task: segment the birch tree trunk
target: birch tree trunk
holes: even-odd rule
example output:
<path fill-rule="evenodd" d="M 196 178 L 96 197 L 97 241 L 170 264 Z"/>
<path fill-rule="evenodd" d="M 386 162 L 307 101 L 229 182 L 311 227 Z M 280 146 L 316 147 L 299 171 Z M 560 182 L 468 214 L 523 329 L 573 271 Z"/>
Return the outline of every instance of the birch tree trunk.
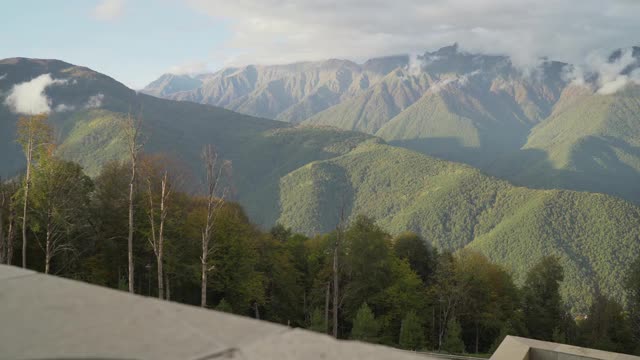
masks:
<path fill-rule="evenodd" d="M 328 334 L 330 333 L 329 324 L 329 311 L 330 295 L 330 291 L 331 281 L 328 281 L 327 284 L 325 298 L 325 333 Z"/>
<path fill-rule="evenodd" d="M 165 171 L 163 175 L 161 186 L 160 213 L 160 221 L 158 237 L 157 254 L 157 266 L 158 288 L 158 299 L 164 299 L 164 281 L 163 258 L 164 230 L 164 225 L 168 210 L 167 205 L 167 198 L 169 194 L 168 185 L 168 173 Z"/>
<path fill-rule="evenodd" d="M 207 255 L 209 250 L 208 247 L 208 242 L 204 233 L 203 232 L 202 238 L 202 242 L 201 271 L 201 307 L 206 307 L 207 301 L 207 271 L 208 273 Z"/>
<path fill-rule="evenodd" d="M 128 289 L 130 293 L 134 293 L 134 270 L 133 247 L 134 214 L 134 209 L 133 205 L 135 193 L 134 186 L 135 188 L 136 173 L 136 169 L 135 158 L 136 157 L 132 156 L 131 171 L 131 176 L 129 186 L 128 218 Z"/>
<path fill-rule="evenodd" d="M 52 256 L 52 238 L 53 234 L 52 225 L 52 215 L 50 209 L 47 214 L 46 240 L 45 241 L 45 274 L 50 274 L 50 264 Z"/>
<path fill-rule="evenodd" d="M 16 233 L 15 216 L 16 218 L 15 208 L 12 201 L 10 205 L 9 222 L 9 226 L 7 238 L 6 263 L 11 266 L 13 261 L 14 245 Z"/>
<path fill-rule="evenodd" d="M 4 206 L 6 202 L 6 195 L 3 190 L 0 194 L 0 264 L 5 264 L 6 260 L 6 240 L 4 232 Z M 2 186 L 2 179 L 0 179 L 0 186 Z"/>
<path fill-rule="evenodd" d="M 31 177 L 31 172 L 33 149 L 33 139 L 31 136 L 28 140 L 27 151 L 27 167 L 25 181 L 24 204 L 23 208 L 22 231 L 22 267 L 26 269 L 27 263 L 27 216 L 29 193 Z"/>
<path fill-rule="evenodd" d="M 142 147 L 140 139 L 141 133 L 142 117 L 135 118 L 128 113 L 128 117 L 124 124 L 124 130 L 128 147 L 131 169 L 131 173 L 129 185 L 128 214 L 128 287 L 129 293 L 134 293 L 134 270 L 133 242 L 134 228 L 134 203 L 136 191 L 137 165 L 138 154 Z"/>
<path fill-rule="evenodd" d="M 336 245 L 334 249 L 333 260 L 333 330 L 332 335 L 333 333 L 334 338 L 338 339 L 338 319 L 339 297 L 339 275 L 338 271 L 339 267 L 338 260 L 339 238 L 339 234 L 336 241 Z"/>

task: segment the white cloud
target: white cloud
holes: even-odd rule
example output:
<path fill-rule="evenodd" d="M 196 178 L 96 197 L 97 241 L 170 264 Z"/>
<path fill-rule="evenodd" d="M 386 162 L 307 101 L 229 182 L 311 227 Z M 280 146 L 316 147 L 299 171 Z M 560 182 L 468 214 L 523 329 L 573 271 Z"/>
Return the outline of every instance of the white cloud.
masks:
<path fill-rule="evenodd" d="M 592 50 L 602 48 L 607 50 L 634 45 L 638 40 L 636 34 L 640 33 L 640 1 L 611 0 L 604 2 L 600 0 L 485 0 L 284 0 L 188 0 L 192 8 L 229 23 L 232 35 L 224 52 L 236 55 L 234 63 L 278 63 L 339 57 L 360 60 L 377 56 L 401 53 L 414 54 L 459 42 L 462 49 L 476 52 L 509 54 L 518 65 L 527 66 L 538 63 L 540 57 L 546 56 L 563 61 L 578 63 Z"/>
<path fill-rule="evenodd" d="M 465 87 L 468 83 L 470 78 L 480 74 L 481 72 L 478 70 L 472 72 L 460 75 L 461 76 L 454 76 L 443 79 L 433 84 L 429 87 L 429 91 L 435 93 L 439 93 L 444 87 L 450 86 Z"/>
<path fill-rule="evenodd" d="M 640 69 L 635 70 L 629 74 L 623 73 L 631 66 L 640 66 L 640 60 L 633 57 L 633 50 L 630 48 L 622 49 L 618 57 L 612 60 L 608 54 L 601 52 L 595 52 L 588 55 L 584 63 L 569 67 L 565 75 L 565 79 L 572 82 L 575 85 L 593 87 L 596 93 L 603 95 L 611 95 L 631 84 L 640 84 Z"/>
<path fill-rule="evenodd" d="M 207 62 L 190 62 L 184 64 L 171 67 L 168 71 L 168 73 L 179 75 L 192 75 L 199 74 L 207 72 Z"/>
<path fill-rule="evenodd" d="M 97 94 L 92 96 L 88 99 L 88 100 L 84 107 L 87 109 L 98 108 L 102 106 L 104 98 L 104 94 L 100 93 Z"/>
<path fill-rule="evenodd" d="M 101 0 L 99 4 L 93 9 L 93 16 L 99 20 L 108 21 L 113 20 L 117 18 L 122 15 L 124 8 L 124 0 Z"/>
<path fill-rule="evenodd" d="M 51 100 L 45 95 L 45 89 L 50 86 L 66 83 L 67 80 L 53 79 L 50 74 L 43 74 L 29 81 L 14 85 L 6 99 L 5 102 L 14 113 L 29 114 L 50 113 Z"/>
<path fill-rule="evenodd" d="M 55 112 L 62 112 L 73 111 L 77 108 L 75 106 L 71 105 L 62 104 L 58 104 L 54 109 Z"/>

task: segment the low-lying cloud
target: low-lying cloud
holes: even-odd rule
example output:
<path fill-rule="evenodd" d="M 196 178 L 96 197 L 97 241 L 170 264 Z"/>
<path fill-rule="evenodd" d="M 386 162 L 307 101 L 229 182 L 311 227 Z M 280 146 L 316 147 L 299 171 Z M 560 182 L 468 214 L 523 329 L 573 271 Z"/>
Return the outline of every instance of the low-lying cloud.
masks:
<path fill-rule="evenodd" d="M 4 103 L 9 107 L 12 112 L 22 114 L 31 114 L 29 115 L 51 112 L 51 99 L 48 98 L 45 92 L 46 88 L 52 86 L 66 83 L 66 80 L 57 79 L 53 79 L 51 74 L 43 74 L 29 81 L 14 85 Z"/>
<path fill-rule="evenodd" d="M 88 99 L 88 100 L 84 107 L 86 109 L 98 108 L 102 106 L 104 99 L 104 94 L 100 93 L 97 94 L 92 96 Z"/>
<path fill-rule="evenodd" d="M 608 95 L 616 93 L 631 84 L 635 84 L 640 85 L 640 59 L 633 56 L 633 49 L 627 48 L 621 50 L 620 54 L 615 59 L 611 59 L 609 55 L 602 53 L 594 53 L 589 55 L 583 64 L 575 65 L 571 66 L 566 76 L 568 81 L 572 82 L 575 85 L 588 86 L 593 87 L 596 92 L 601 95 Z"/>

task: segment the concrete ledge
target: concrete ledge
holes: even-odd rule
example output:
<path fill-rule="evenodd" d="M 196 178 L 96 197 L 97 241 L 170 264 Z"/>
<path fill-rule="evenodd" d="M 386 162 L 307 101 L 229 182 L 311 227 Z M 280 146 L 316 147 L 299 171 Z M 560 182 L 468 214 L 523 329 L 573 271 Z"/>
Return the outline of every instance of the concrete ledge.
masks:
<path fill-rule="evenodd" d="M 498 348 L 491 358 L 491 360 L 592 360 L 596 359 L 601 360 L 640 360 L 640 357 L 574 346 L 511 336 L 507 336 Z"/>
<path fill-rule="evenodd" d="M 64 358 L 141 359 L 283 359 L 389 359 L 410 360 L 431 358 L 386 347 L 356 342 L 338 341 L 325 335 L 225 313 L 134 295 L 124 292 L 8 266 L 0 265 L 0 359 L 60 359 Z"/>

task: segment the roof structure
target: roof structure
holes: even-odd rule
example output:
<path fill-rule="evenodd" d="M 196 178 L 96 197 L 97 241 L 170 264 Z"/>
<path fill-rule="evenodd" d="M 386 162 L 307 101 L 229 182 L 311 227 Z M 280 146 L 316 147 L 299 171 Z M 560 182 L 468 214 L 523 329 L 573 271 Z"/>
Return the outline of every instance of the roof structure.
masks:
<path fill-rule="evenodd" d="M 234 315 L 131 294 L 120 291 L 0 264 L 0 355 L 0 359 L 216 359 L 361 359 L 374 360 L 378 359 L 421 360 L 434 358 L 424 355 L 365 343 L 337 340 L 325 335 Z"/>
<path fill-rule="evenodd" d="M 507 336 L 498 348 L 491 358 L 491 360 L 640 360 L 640 357 L 598 350 L 568 345 L 511 336 Z"/>

